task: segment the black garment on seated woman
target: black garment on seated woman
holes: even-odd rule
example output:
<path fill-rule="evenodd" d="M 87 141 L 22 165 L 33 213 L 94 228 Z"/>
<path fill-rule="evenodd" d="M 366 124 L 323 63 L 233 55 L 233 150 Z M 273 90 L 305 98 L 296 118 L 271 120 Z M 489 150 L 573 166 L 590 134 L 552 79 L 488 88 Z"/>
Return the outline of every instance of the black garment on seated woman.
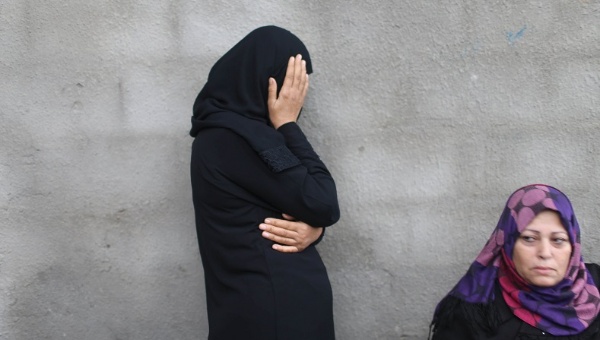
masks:
<path fill-rule="evenodd" d="M 547 339 L 582 340 L 600 340 L 600 318 L 596 318 L 582 333 L 570 336 L 554 336 L 530 325 L 517 318 L 502 297 L 500 287 L 496 282 L 495 289 L 495 299 L 490 305 L 485 305 L 469 303 L 452 296 L 447 296 L 440 305 L 440 323 L 436 325 L 437 329 L 432 339 L 437 340 L 503 340 L 516 339 L 520 340 Z M 600 282 L 600 265 L 589 262 L 586 266 L 595 282 Z"/>

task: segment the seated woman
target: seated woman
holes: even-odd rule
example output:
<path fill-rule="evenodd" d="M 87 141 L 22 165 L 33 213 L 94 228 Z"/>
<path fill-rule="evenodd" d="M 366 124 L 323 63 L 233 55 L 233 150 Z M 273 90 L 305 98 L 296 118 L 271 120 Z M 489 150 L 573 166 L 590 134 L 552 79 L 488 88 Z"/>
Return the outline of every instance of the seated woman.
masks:
<path fill-rule="evenodd" d="M 569 199 L 558 189 L 547 185 L 533 184 L 519 189 L 510 196 L 496 228 L 483 249 L 466 273 L 436 308 L 431 326 L 434 340 L 502 339 L 600 339 L 600 320 L 597 316 L 600 308 L 600 295 L 598 287 L 600 280 L 600 267 L 595 264 L 584 264 L 581 253 L 580 230 Z"/>

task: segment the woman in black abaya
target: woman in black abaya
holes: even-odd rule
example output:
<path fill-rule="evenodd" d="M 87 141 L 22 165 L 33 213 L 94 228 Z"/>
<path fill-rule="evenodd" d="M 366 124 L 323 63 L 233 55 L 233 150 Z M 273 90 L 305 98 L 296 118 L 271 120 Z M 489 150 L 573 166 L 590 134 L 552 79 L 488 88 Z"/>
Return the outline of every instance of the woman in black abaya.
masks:
<path fill-rule="evenodd" d="M 334 180 L 296 123 L 308 88 L 308 75 L 312 70 L 309 54 L 305 46 L 295 35 L 279 27 L 269 26 L 254 30 L 223 56 L 211 69 L 207 82 L 195 101 L 191 135 L 195 138 L 192 149 L 191 174 L 198 240 L 204 269 L 209 323 L 209 339 L 229 340 L 238 339 L 334 340 L 331 288 L 325 267 L 314 245 L 310 245 L 300 252 L 290 253 L 280 252 L 287 244 L 274 245 L 274 236 L 262 237 L 259 225 L 269 217 L 278 217 L 285 213 L 312 226 L 326 227 L 335 223 L 340 217 Z"/>

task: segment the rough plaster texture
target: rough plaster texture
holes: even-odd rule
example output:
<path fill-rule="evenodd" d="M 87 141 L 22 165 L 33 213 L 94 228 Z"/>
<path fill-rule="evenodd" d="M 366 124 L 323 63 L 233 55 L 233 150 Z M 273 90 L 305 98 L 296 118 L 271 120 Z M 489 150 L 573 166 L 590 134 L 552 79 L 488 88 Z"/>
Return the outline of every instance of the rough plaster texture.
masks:
<path fill-rule="evenodd" d="M 313 56 L 315 71 L 301 125 L 337 179 L 343 216 L 319 247 L 327 265 L 334 290 L 337 339 L 425 339 L 434 306 L 464 272 L 494 228 L 506 198 L 516 187 L 536 181 L 557 185 L 572 198 L 583 229 L 584 254 L 589 261 L 600 261 L 600 218 L 597 207 L 600 200 L 600 0 L 540 1 L 340 1 L 255 1 L 59 1 L 3 0 L 0 4 L 0 290 L 0 339 L 204 339 L 207 329 L 202 269 L 196 244 L 188 169 L 191 139 L 187 135 L 192 103 L 214 61 L 251 29 L 268 23 L 287 27 L 304 40 Z"/>

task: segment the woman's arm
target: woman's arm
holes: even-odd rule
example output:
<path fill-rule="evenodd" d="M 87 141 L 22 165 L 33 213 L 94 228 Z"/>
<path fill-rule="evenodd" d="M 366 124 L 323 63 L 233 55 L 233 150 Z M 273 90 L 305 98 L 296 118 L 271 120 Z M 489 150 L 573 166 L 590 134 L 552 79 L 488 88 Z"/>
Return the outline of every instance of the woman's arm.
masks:
<path fill-rule="evenodd" d="M 202 173 L 206 180 L 216 186 L 230 192 L 238 198 L 264 207 L 272 212 L 269 217 L 275 217 L 284 212 L 309 225 L 324 227 L 334 224 L 339 218 L 339 209 L 334 181 L 324 165 L 312 150 L 309 155 L 297 154 L 300 164 L 279 172 L 273 172 L 268 166 L 242 137 L 227 129 L 208 129 L 197 137 L 193 148 L 203 147 L 202 152 L 196 156 L 204 159 L 195 163 L 198 169 L 193 170 Z M 308 145 L 304 148 L 311 150 L 310 145 L 302 133 L 294 137 L 302 139 L 298 143 Z M 296 124 L 290 123 L 284 126 L 294 125 L 299 130 Z"/>
<path fill-rule="evenodd" d="M 300 56 L 290 58 L 283 86 L 277 97 L 277 84 L 270 78 L 268 100 L 269 118 L 282 136 L 286 146 L 299 160 L 300 164 L 279 172 L 272 172 L 249 145 L 236 135 L 222 131 L 218 142 L 210 144 L 215 154 L 211 159 L 218 159 L 222 163 L 217 165 L 218 171 L 228 179 L 263 200 L 281 213 L 285 212 L 310 225 L 326 227 L 335 223 L 339 218 L 339 209 L 335 184 L 331 175 L 312 147 L 295 121 L 303 104 L 308 87 L 308 77 L 306 73 L 306 65 Z"/>
<path fill-rule="evenodd" d="M 260 205 L 274 212 L 273 217 L 278 213 L 286 213 L 311 226 L 328 227 L 339 220 L 339 209 L 335 184 L 331 174 L 315 152 L 298 125 L 294 122 L 301 107 L 307 86 L 306 79 L 302 82 L 302 74 L 306 75 L 301 65 L 297 87 L 286 86 L 286 81 L 276 101 L 270 98 L 271 118 L 281 124 L 277 130 L 289 151 L 299 160 L 299 164 L 275 173 L 243 137 L 228 129 L 207 129 L 197 136 L 192 150 L 203 150 L 194 154 L 204 160 L 195 162 L 199 167 L 204 167 L 203 176 L 211 183 L 222 188 L 230 186 L 231 193 L 242 199 Z M 297 58 L 291 58 L 288 67 L 297 67 Z M 276 86 L 270 90 L 272 98 L 276 93 Z M 283 119 L 273 118 L 280 115 L 287 117 Z M 291 95 L 290 91 L 297 91 L 296 95 Z M 290 116 L 290 112 L 296 112 Z"/>

